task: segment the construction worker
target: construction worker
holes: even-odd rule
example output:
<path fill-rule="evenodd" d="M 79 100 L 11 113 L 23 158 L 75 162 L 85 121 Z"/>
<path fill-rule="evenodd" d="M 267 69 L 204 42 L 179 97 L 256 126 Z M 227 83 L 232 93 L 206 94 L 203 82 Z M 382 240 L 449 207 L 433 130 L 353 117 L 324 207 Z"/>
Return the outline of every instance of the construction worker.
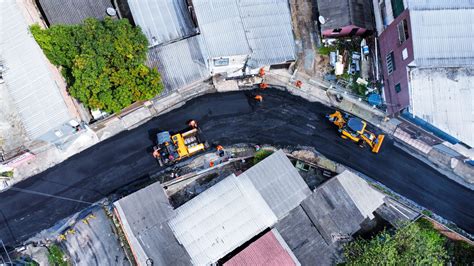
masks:
<path fill-rule="evenodd" d="M 267 83 L 263 83 L 263 82 L 259 84 L 259 88 L 261 89 L 265 89 L 268 88 L 268 84 Z"/>
<path fill-rule="evenodd" d="M 262 102 L 263 101 L 263 97 L 261 95 L 257 95 L 253 98 L 258 102 Z"/>
<path fill-rule="evenodd" d="M 197 122 L 195 121 L 197 120 L 190 120 L 188 124 L 189 126 L 189 127 L 193 128 L 197 128 L 198 126 Z"/>
<path fill-rule="evenodd" d="M 295 84 L 295 85 L 297 88 L 301 88 L 302 84 L 302 81 L 301 80 L 297 80 Z"/>
<path fill-rule="evenodd" d="M 263 77 L 265 75 L 265 71 L 264 68 L 260 68 L 258 76 L 261 77 Z"/>
<path fill-rule="evenodd" d="M 154 153 L 152 154 L 154 158 L 158 159 L 160 157 L 160 153 L 158 149 L 156 149 L 152 152 Z"/>
<path fill-rule="evenodd" d="M 224 150 L 223 146 L 219 145 L 217 145 L 217 151 L 219 156 L 222 157 L 224 156 Z"/>

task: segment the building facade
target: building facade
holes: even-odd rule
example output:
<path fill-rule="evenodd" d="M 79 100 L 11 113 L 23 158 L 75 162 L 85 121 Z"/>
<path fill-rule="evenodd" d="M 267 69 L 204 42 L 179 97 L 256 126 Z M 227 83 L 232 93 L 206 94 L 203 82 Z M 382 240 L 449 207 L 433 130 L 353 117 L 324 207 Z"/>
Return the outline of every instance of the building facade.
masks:
<path fill-rule="evenodd" d="M 384 88 L 384 96 L 388 111 L 391 114 L 398 112 L 409 105 L 409 85 L 408 70 L 410 63 L 414 61 L 413 46 L 410 19 L 410 11 L 406 9 L 383 31 L 379 37 L 379 42 Z"/>

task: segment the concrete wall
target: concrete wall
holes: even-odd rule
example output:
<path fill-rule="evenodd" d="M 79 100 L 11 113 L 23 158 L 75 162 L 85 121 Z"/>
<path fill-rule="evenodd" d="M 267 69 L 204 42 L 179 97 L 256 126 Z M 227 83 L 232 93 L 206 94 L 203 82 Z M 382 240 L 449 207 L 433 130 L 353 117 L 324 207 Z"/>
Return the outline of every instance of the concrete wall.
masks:
<path fill-rule="evenodd" d="M 218 74 L 223 74 L 229 77 L 236 76 L 240 76 L 242 73 L 245 64 L 248 58 L 248 55 L 237 55 L 233 56 L 230 56 L 214 58 L 209 58 L 208 60 L 208 64 L 211 75 Z M 214 63 L 215 60 L 220 60 L 218 59 L 228 60 L 228 65 L 222 66 L 216 66 Z"/>
<path fill-rule="evenodd" d="M 406 10 L 391 23 L 380 36 L 379 41 L 382 70 L 384 85 L 384 94 L 388 109 L 386 110 L 391 114 L 397 112 L 404 108 L 409 106 L 409 91 L 408 66 L 414 59 L 411 26 L 410 21 L 409 10 Z M 401 44 L 399 43 L 397 26 L 403 19 L 406 19 L 408 26 L 409 38 Z M 393 51 L 394 55 L 396 69 L 390 74 L 388 74 L 386 56 Z M 395 90 L 395 85 L 400 83 L 401 91 L 397 93 Z M 403 59 L 402 54 L 405 48 L 408 55 L 407 59 Z"/>

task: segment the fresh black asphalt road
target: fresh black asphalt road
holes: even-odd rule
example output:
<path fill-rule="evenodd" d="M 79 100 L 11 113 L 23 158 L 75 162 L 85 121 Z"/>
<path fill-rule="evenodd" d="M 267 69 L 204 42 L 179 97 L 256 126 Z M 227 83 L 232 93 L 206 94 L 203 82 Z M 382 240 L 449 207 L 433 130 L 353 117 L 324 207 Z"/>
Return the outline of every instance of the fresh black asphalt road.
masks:
<path fill-rule="evenodd" d="M 8 245 L 14 245 L 22 242 L 41 230 L 51 227 L 60 220 L 86 208 L 88 204 L 26 192 L 32 191 L 65 197 L 87 202 L 94 202 L 112 194 L 123 194 L 132 190 L 135 185 L 148 180 L 150 175 L 158 171 L 158 166 L 150 154 L 154 136 L 160 130 L 177 130 L 185 128 L 185 121 L 192 118 L 198 120 L 205 139 L 210 143 L 219 143 L 225 145 L 240 143 L 272 144 L 282 146 L 312 146 L 329 158 L 353 168 L 382 183 L 397 192 L 453 222 L 470 233 L 474 233 L 474 193 L 442 175 L 438 172 L 396 147 L 391 139 L 386 138 L 380 153 L 376 155 L 347 140 L 341 139 L 332 125 L 325 120 L 324 115 L 333 110 L 318 103 L 311 103 L 287 93 L 271 89 L 264 92 L 264 102 L 257 104 L 251 101 L 248 92 L 239 92 L 207 95 L 193 100 L 183 107 L 154 119 L 144 125 L 130 131 L 123 132 L 72 157 L 62 163 L 16 185 L 21 191 L 11 189 L 0 194 L 0 238 Z"/>

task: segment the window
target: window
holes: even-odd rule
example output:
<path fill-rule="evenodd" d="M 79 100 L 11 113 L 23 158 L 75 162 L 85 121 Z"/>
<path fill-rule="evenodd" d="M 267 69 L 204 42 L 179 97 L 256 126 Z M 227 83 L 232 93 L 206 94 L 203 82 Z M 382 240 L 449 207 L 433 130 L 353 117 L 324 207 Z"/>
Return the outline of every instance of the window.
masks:
<path fill-rule="evenodd" d="M 402 59 L 405 60 L 408 58 L 408 52 L 407 48 L 404 48 L 402 51 Z"/>
<path fill-rule="evenodd" d="M 215 59 L 213 60 L 214 64 L 214 66 L 218 67 L 221 66 L 225 66 L 229 65 L 229 58 L 218 58 L 220 59 Z"/>
<path fill-rule="evenodd" d="M 386 55 L 386 62 L 388 74 L 390 74 L 394 71 L 396 70 L 394 55 L 393 51 Z"/>
<path fill-rule="evenodd" d="M 406 41 L 409 37 L 408 26 L 407 20 L 405 19 L 403 19 L 397 26 L 399 43 L 401 44 Z"/>
<path fill-rule="evenodd" d="M 334 29 L 332 33 L 339 33 L 343 30 L 341 28 L 338 28 Z"/>
<path fill-rule="evenodd" d="M 400 83 L 399 83 L 395 85 L 395 89 L 396 93 L 399 93 L 401 91 L 401 87 Z"/>
<path fill-rule="evenodd" d="M 393 13 L 393 17 L 395 18 L 397 17 L 403 12 L 405 8 L 404 7 L 403 0 L 391 0 L 392 9 Z"/>

